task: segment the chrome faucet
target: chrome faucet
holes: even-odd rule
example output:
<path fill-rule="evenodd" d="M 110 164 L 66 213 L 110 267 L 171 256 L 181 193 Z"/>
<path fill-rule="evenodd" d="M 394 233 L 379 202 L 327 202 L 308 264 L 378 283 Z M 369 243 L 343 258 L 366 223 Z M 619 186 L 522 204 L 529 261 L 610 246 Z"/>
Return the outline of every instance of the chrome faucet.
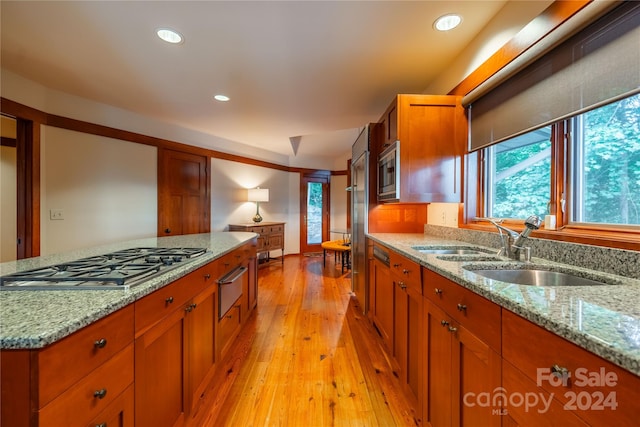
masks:
<path fill-rule="evenodd" d="M 502 243 L 502 248 L 499 250 L 498 255 L 503 255 L 515 260 L 520 260 L 521 251 L 525 251 L 525 260 L 529 261 L 531 256 L 530 247 L 523 246 L 524 242 L 528 238 L 532 231 L 539 229 L 543 221 L 536 215 L 532 215 L 524 221 L 525 229 L 520 233 L 518 233 L 501 225 L 504 219 L 492 218 L 475 218 L 478 220 L 490 222 L 498 229 Z"/>

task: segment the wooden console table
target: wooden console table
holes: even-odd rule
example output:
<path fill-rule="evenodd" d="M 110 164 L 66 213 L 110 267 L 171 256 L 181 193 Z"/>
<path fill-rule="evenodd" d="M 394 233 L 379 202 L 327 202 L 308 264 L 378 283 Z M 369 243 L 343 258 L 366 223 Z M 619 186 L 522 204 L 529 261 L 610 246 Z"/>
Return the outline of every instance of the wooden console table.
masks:
<path fill-rule="evenodd" d="M 260 259 L 259 253 L 266 253 L 267 262 L 271 260 L 270 252 L 276 250 L 280 250 L 282 254 L 281 258 L 282 264 L 284 261 L 284 240 L 285 222 L 262 222 L 260 223 L 229 224 L 229 231 L 238 231 L 253 232 L 259 234 L 257 241 L 257 250 L 259 261 Z"/>

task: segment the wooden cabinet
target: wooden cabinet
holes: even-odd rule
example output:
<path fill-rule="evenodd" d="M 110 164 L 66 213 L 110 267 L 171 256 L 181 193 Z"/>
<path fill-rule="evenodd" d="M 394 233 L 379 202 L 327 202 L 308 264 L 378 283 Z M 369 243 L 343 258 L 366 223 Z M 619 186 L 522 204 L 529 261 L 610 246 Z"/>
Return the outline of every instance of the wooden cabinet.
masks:
<path fill-rule="evenodd" d="M 493 330 L 500 330 L 500 307 L 439 275 L 427 269 L 423 269 L 423 286 L 425 294 L 425 350 L 424 419 L 429 426 L 501 426 L 500 408 L 493 408 L 482 401 L 481 393 L 491 393 L 501 386 L 501 373 L 500 340 L 492 343 Z"/>
<path fill-rule="evenodd" d="M 507 414 L 519 425 L 589 425 L 637 425 L 640 414 L 640 378 L 633 374 L 599 357 L 503 308 L 503 320 L 502 324 L 504 365 L 503 370 L 504 386 L 511 393 L 542 393 L 553 398 L 549 410 L 542 402 L 525 412 L 525 407 L 512 405 L 507 407 Z"/>
<path fill-rule="evenodd" d="M 418 418 L 422 418 L 423 380 L 423 303 L 421 273 L 421 267 L 416 263 L 392 251 L 390 251 L 390 266 L 394 292 L 394 338 L 393 355 L 399 367 L 398 375 L 406 395 L 412 399 L 413 406 L 417 408 Z"/>
<path fill-rule="evenodd" d="M 393 338 L 394 322 L 394 304 L 395 292 L 389 266 L 380 260 L 374 257 L 372 261 L 370 278 L 371 282 L 370 291 L 370 312 L 373 324 L 380 335 L 389 352 L 393 353 L 394 336 Z"/>
<path fill-rule="evenodd" d="M 467 120 L 464 109 L 461 105 L 461 98 L 447 95 L 416 95 L 402 94 L 396 96 L 380 120 L 383 145 L 376 150 L 376 157 L 386 145 L 398 140 L 400 144 L 400 202 L 407 203 L 440 202 L 460 202 L 462 198 L 461 187 L 463 155 L 466 151 Z"/>
<path fill-rule="evenodd" d="M 217 288 L 213 280 L 218 270 L 216 260 L 136 302 L 135 381 L 135 425 L 155 425 L 178 426 L 183 425 L 188 414 L 197 403 L 206 378 L 212 375 L 215 364 L 215 328 L 217 316 Z"/>
<path fill-rule="evenodd" d="M 133 382 L 133 366 L 134 311 L 130 305 L 77 332 L 45 348 L 36 350 L 3 350 L 0 354 L 2 390 L 1 424 L 14 427 L 48 425 L 86 426 L 93 420 L 119 413 L 122 426 L 133 426 L 132 397 L 127 390 L 131 390 Z"/>
<path fill-rule="evenodd" d="M 263 222 L 261 223 L 233 224 L 229 224 L 229 231 L 238 231 L 253 232 L 258 234 L 257 247 L 257 251 L 258 255 L 265 254 L 268 262 L 270 259 L 270 252 L 277 250 L 281 251 L 282 259 L 281 257 L 282 264 L 284 261 L 284 244 L 285 222 Z"/>

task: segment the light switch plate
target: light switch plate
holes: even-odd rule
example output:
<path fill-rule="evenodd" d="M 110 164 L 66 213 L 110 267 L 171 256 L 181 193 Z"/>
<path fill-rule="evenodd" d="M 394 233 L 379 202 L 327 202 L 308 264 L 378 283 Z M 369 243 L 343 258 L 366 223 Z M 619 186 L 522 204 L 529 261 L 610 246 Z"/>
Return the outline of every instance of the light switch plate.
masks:
<path fill-rule="evenodd" d="M 51 209 L 50 212 L 50 220 L 63 220 L 64 218 L 64 213 L 62 209 Z"/>

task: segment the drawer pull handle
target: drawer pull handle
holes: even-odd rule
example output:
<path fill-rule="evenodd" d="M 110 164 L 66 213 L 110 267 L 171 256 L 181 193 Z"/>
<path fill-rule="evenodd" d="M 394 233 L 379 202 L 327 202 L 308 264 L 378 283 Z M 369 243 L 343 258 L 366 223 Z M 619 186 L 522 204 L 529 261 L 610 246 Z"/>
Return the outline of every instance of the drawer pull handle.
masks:
<path fill-rule="evenodd" d="M 103 388 L 104 389 L 96 390 L 94 393 L 94 397 L 97 397 L 98 399 L 102 399 L 106 396 L 107 392 L 107 390 Z"/>
<path fill-rule="evenodd" d="M 411 271 L 407 269 L 403 269 L 403 274 L 408 275 L 410 272 Z"/>
<path fill-rule="evenodd" d="M 399 287 L 402 289 L 406 289 L 407 287 L 407 286 L 403 281 L 399 281 L 401 282 L 398 282 Z"/>
<path fill-rule="evenodd" d="M 448 328 L 449 332 L 453 333 L 457 331 L 457 328 L 451 326 Z"/>
<path fill-rule="evenodd" d="M 94 342 L 94 347 L 97 348 L 101 349 L 105 347 L 107 343 L 107 340 L 104 338 L 102 338 Z"/>
<path fill-rule="evenodd" d="M 165 301 L 166 304 L 170 304 L 173 303 L 174 299 L 171 295 L 170 297 L 166 298 Z"/>
<path fill-rule="evenodd" d="M 211 275 L 207 273 L 207 274 L 204 275 L 204 279 L 207 280 L 211 278 Z"/>
<path fill-rule="evenodd" d="M 449 325 L 449 322 L 445 320 L 443 320 L 440 322 L 442 327 L 445 327 Z"/>
<path fill-rule="evenodd" d="M 401 264 L 395 263 L 393 265 L 394 268 L 398 268 Z"/>
<path fill-rule="evenodd" d="M 466 305 L 462 304 L 457 304 L 457 307 L 458 311 L 466 311 L 467 307 Z"/>
<path fill-rule="evenodd" d="M 554 364 L 551 368 L 551 373 L 555 376 L 559 378 L 567 378 L 569 375 L 569 370 L 556 364 Z"/>
<path fill-rule="evenodd" d="M 434 294 L 441 295 L 443 293 L 442 289 L 436 288 L 435 288 L 434 292 L 436 293 Z"/>

